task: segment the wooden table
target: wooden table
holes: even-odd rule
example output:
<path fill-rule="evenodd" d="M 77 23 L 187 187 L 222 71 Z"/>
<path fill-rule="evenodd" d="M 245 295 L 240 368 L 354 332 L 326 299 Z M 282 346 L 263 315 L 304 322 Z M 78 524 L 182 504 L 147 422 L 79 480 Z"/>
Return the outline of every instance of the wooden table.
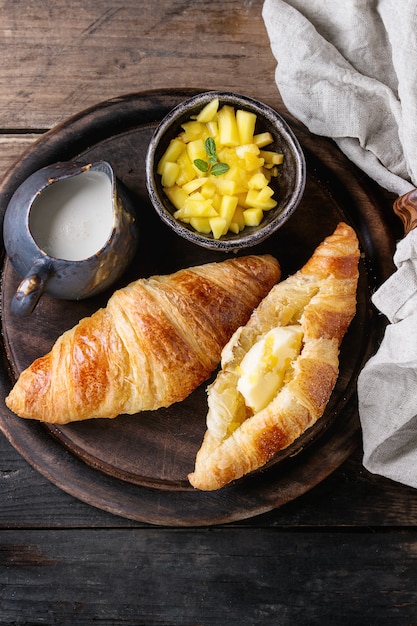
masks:
<path fill-rule="evenodd" d="M 363 468 L 360 439 L 356 451 L 334 473 L 305 494 L 275 510 L 245 521 L 208 527 L 180 528 L 139 523 L 90 506 L 59 489 L 32 468 L 1 434 L 0 449 L 0 624 L 119 625 L 126 624 L 200 626 L 366 624 L 417 624 L 416 555 L 417 496 L 414 490 L 369 473 Z M 1 2 L 0 130 L 0 172 L 1 176 L 40 135 L 81 110 L 119 95 L 151 89 L 186 87 L 238 91 L 259 99 L 285 113 L 274 79 L 275 63 L 261 16 L 262 0 L 196 1 L 176 0 L 142 3 L 132 0 L 121 3 L 98 0 L 89 3 L 46 0 L 35 4 L 25 0 Z M 388 221 L 391 214 L 391 196 L 383 194 Z M 400 227 L 393 218 L 392 228 Z"/>

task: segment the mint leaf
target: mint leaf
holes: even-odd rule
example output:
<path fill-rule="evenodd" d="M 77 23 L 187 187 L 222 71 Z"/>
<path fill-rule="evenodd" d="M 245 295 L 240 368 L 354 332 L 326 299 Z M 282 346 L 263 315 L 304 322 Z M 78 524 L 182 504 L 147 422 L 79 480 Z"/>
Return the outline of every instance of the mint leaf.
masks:
<path fill-rule="evenodd" d="M 208 137 L 205 141 L 205 147 L 207 155 L 208 156 L 210 160 L 214 158 L 214 163 L 217 159 L 216 147 L 214 139 L 212 137 Z"/>
<path fill-rule="evenodd" d="M 214 176 L 218 176 L 223 174 L 227 172 L 229 170 L 229 166 L 225 163 L 223 163 L 219 162 L 219 163 L 214 164 L 211 170 L 211 172 Z"/>
<path fill-rule="evenodd" d="M 194 164 L 201 172 L 211 174 L 218 176 L 223 174 L 229 170 L 229 166 L 225 163 L 218 162 L 215 142 L 212 137 L 208 137 L 205 141 L 205 147 L 208 158 L 208 162 L 201 159 L 195 159 Z"/>
<path fill-rule="evenodd" d="M 195 159 L 194 161 L 194 165 L 201 171 L 205 173 L 207 173 L 209 170 L 209 166 L 207 162 L 201 159 Z"/>

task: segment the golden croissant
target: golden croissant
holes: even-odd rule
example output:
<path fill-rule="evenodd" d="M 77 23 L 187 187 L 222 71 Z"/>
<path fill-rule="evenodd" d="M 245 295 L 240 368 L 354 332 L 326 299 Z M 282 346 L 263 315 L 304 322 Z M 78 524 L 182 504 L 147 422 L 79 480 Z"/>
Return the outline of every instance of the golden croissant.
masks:
<path fill-rule="evenodd" d="M 221 362 L 222 367 L 214 382 L 208 389 L 207 429 L 200 449 L 197 454 L 194 472 L 189 475 L 190 484 L 201 490 L 215 490 L 248 473 L 263 466 L 279 452 L 290 445 L 322 416 L 338 376 L 339 346 L 356 311 L 359 249 L 356 234 L 347 224 L 340 223 L 333 234 L 322 242 L 302 269 L 282 282 L 274 286 L 252 315 L 247 324 L 237 330 L 223 350 Z"/>
<path fill-rule="evenodd" d="M 182 400 L 210 376 L 219 363 L 222 349 L 236 329 L 247 321 L 255 308 L 281 276 L 278 262 L 270 255 L 249 255 L 181 270 L 171 275 L 140 279 L 113 293 L 106 306 L 80 322 L 61 336 L 48 354 L 38 359 L 22 373 L 6 400 L 7 406 L 19 416 L 63 424 L 72 421 L 103 417 L 112 418 L 122 413 L 132 414 L 145 410 L 154 410 Z"/>

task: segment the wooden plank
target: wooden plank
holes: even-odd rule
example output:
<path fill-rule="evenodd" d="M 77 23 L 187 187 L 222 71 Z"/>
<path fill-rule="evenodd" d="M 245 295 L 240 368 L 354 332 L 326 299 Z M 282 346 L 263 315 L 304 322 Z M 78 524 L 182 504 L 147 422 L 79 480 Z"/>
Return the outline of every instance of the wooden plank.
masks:
<path fill-rule="evenodd" d="M 417 575 L 417 542 L 413 530 L 396 535 L 367 532 L 361 534 L 322 532 L 277 533 L 273 530 L 236 529 L 232 532 L 213 530 L 176 531 L 159 529 L 103 530 L 84 530 L 67 533 L 59 531 L 0 532 L 0 624 L 44 623 L 88 625 L 99 621 L 102 626 L 168 624 L 209 626 L 274 625 L 284 626 L 322 624 L 374 624 L 394 626 L 415 623 L 417 596 L 415 582 Z"/>
<path fill-rule="evenodd" d="M 358 450 L 342 467 L 311 491 L 290 503 L 267 514 L 225 527 L 230 529 L 237 526 L 290 529 L 294 527 L 325 528 L 388 527 L 417 526 L 417 503 L 414 490 L 389 480 L 369 474 L 361 465 L 361 450 Z M 57 488 L 30 466 L 14 449 L 4 437 L 0 435 L 0 529 L 36 528 L 40 529 L 96 527 L 140 527 L 145 525 L 116 516 L 85 504 Z"/>
<path fill-rule="evenodd" d="M 9 168 L 12 167 L 26 149 L 30 147 L 39 137 L 39 134 L 30 133 L 16 134 L 9 134 L 0 134 L 0 180 L 4 176 Z"/>
<path fill-rule="evenodd" d="M 186 0 L 171 0 L 163 2 L 140 2 L 129 0 L 118 6 L 103 0 L 87 3 L 77 0 L 70 3 L 58 3 L 48 0 L 36 6 L 36 13 L 28 0 L 2 1 L 0 5 L 2 20 L 2 35 L 0 39 L 0 129 L 47 129 L 73 114 L 98 102 L 126 93 L 164 87 L 192 87 L 241 91 L 272 104 L 280 100 L 274 80 L 275 62 L 262 18 L 262 0 L 247 2 L 232 0 L 225 3 L 220 0 L 190 2 Z"/>

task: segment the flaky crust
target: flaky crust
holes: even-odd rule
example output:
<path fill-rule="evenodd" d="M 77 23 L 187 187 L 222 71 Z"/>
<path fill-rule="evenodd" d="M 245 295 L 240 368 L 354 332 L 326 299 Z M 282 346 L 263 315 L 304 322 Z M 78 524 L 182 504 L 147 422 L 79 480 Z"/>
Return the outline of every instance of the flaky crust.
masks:
<path fill-rule="evenodd" d="M 302 269 L 274 287 L 255 310 L 247 324 L 236 331 L 222 352 L 222 368 L 213 384 L 208 389 L 208 402 L 207 429 L 200 449 L 197 454 L 194 472 L 188 476 L 193 487 L 204 490 L 218 489 L 267 463 L 277 453 L 290 445 L 322 416 L 337 379 L 339 346 L 356 311 L 359 249 L 357 238 L 352 228 L 341 222 L 333 234 L 323 241 Z M 238 369 L 243 357 L 259 338 L 274 327 L 300 323 L 304 332 L 302 352 L 295 361 L 284 385 L 269 405 L 254 415 L 249 415 L 243 398 L 237 389 Z"/>
<path fill-rule="evenodd" d="M 154 410 L 182 400 L 210 376 L 219 363 L 222 349 L 236 329 L 247 321 L 251 313 L 280 277 L 279 263 L 270 255 L 258 256 L 250 255 L 179 271 L 171 275 L 138 280 L 113 294 L 107 305 L 63 334 L 48 354 L 38 359 L 22 373 L 6 400 L 7 406 L 19 416 L 57 423 L 64 423 L 98 417 L 112 418 L 122 413 L 132 414 L 145 410 Z"/>

